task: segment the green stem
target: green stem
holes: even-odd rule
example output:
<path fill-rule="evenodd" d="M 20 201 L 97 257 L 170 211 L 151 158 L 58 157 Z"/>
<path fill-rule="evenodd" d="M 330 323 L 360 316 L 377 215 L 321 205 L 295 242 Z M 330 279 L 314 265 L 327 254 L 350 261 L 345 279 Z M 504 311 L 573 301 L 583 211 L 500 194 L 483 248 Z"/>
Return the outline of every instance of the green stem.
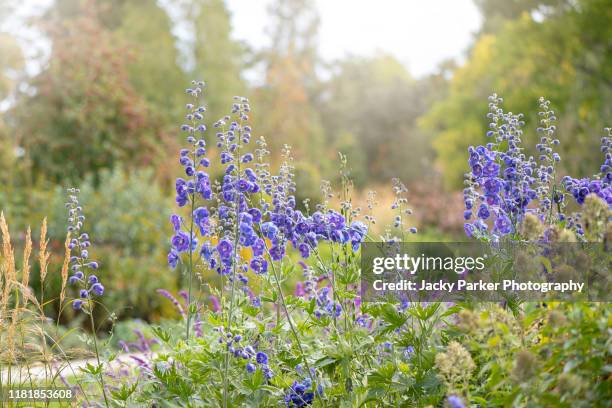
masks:
<path fill-rule="evenodd" d="M 239 200 L 240 196 L 237 192 L 236 196 L 236 200 L 234 203 L 235 220 L 234 231 L 234 245 L 232 269 L 232 278 L 230 294 L 230 305 L 228 313 L 227 328 L 227 332 L 231 332 L 231 327 L 233 318 L 233 314 L 235 302 L 235 288 L 238 247 L 239 239 L 238 241 L 239 225 Z M 225 354 L 224 365 L 223 392 L 223 407 L 227 408 L 228 390 L 229 381 L 228 380 L 230 353 L 228 347 Z M 237 166 L 236 171 L 238 179 L 241 177 L 241 171 L 240 160 L 237 160 Z M 240 120 L 239 132 L 242 133 L 242 128 L 243 122 Z M 241 140 L 241 134 L 239 134 L 236 140 Z"/>
<path fill-rule="evenodd" d="M 100 379 L 100 383 L 106 407 L 108 408 L 109 404 L 106 393 L 105 384 L 103 376 L 103 372 L 102 367 L 100 362 L 99 353 L 97 342 L 97 335 L 94 322 L 93 315 L 93 307 L 90 299 L 90 306 L 89 310 L 90 320 L 94 345 L 94 348 L 99 371 L 100 369 L 99 375 Z"/>
<path fill-rule="evenodd" d="M 304 353 L 302 345 L 297 332 L 291 318 L 288 310 L 286 304 L 283 292 L 280 283 L 278 274 L 270 255 L 269 251 L 267 250 L 270 260 L 271 268 L 273 272 L 280 300 L 288 322 L 293 335 L 298 346 L 299 351 L 308 373 L 308 375 L 313 385 L 314 389 L 315 395 L 320 398 L 324 405 L 326 405 L 316 388 L 316 381 L 311 371 L 310 366 Z"/>

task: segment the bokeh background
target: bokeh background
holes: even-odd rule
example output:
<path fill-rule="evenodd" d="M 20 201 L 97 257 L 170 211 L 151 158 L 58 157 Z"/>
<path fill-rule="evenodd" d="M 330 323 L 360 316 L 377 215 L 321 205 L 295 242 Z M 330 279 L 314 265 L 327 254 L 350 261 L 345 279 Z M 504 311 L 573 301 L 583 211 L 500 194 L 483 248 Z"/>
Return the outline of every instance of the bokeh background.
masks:
<path fill-rule="evenodd" d="M 167 313 L 163 300 L 154 295 L 156 288 L 176 289 L 177 275 L 166 266 L 173 181 L 179 171 L 177 155 L 184 137 L 179 134 L 186 100 L 184 91 L 192 79 L 205 79 L 209 123 L 228 112 L 234 95 L 245 95 L 251 100 L 254 135 L 265 135 L 277 166 L 283 144 L 294 146 L 299 199 L 320 200 L 320 182 L 340 180 L 338 152 L 347 154 L 355 203 L 365 206 L 370 191 L 376 191 L 378 224 L 391 218 L 391 177 L 398 177 L 408 186 L 419 240 L 457 239 L 462 233 L 462 177 L 467 168 L 466 147 L 485 141 L 487 96 L 495 91 L 504 97 L 507 110 L 526 113 L 526 144 L 532 149 L 536 143 L 538 96 L 548 97 L 558 117 L 562 173 L 585 177 L 596 172 L 600 162 L 598 148 L 603 126 L 611 124 L 612 70 L 612 2 L 608 0 L 460 0 L 404 1 L 224 0 L 0 0 L 0 205 L 18 242 L 30 224 L 36 237 L 42 218 L 48 216 L 53 249 L 60 255 L 65 235 L 65 187 L 80 186 L 96 258 L 101 261 L 103 280 L 109 288 L 105 301 L 118 318 L 155 320 Z M 59 289 L 58 274 L 48 284 L 47 292 Z M 47 306 L 49 316 L 58 305 L 51 301 Z"/>

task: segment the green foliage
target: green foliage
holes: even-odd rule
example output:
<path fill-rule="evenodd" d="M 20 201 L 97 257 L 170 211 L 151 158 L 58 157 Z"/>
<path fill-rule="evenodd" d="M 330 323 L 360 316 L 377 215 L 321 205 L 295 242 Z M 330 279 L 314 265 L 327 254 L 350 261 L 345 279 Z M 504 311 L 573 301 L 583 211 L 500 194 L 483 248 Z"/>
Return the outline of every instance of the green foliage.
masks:
<path fill-rule="evenodd" d="M 400 63 L 391 57 L 382 55 L 374 58 L 353 58 L 342 61 L 338 64 L 333 77 L 325 84 L 326 90 L 325 98 L 321 102 L 321 110 L 328 139 L 333 148 L 347 154 L 355 170 L 354 174 L 356 185 L 360 186 L 377 181 L 387 181 L 397 175 L 408 183 L 427 176 L 422 170 L 433 158 L 429 142 L 416 127 L 416 119 L 424 113 L 431 103 L 439 87 L 435 76 L 418 81 L 414 80 Z"/>
<path fill-rule="evenodd" d="M 319 61 L 316 52 L 316 45 L 315 41 L 319 23 L 318 15 L 312 1 L 308 0 L 276 1 L 271 8 L 271 28 L 272 46 L 259 56 L 265 66 L 265 85 L 256 89 L 253 101 L 253 109 L 264 114 L 257 115 L 260 119 L 254 122 L 254 126 L 267 138 L 271 152 L 277 156 L 285 144 L 290 145 L 297 160 L 315 164 L 323 171 L 327 170 L 327 161 L 321 159 L 321 154 L 326 151 L 324 145 L 324 132 L 321 122 L 320 113 L 314 106 L 316 79 L 315 70 Z"/>
<path fill-rule="evenodd" d="M 484 33 L 477 40 L 465 65 L 453 73 L 448 97 L 434 105 L 431 111 L 421 119 L 421 126 L 435 138 L 434 145 L 449 188 L 460 186 L 461 176 L 468 167 L 464 156 L 456 153 L 465 151 L 468 146 L 484 143 L 486 132 L 480 129 L 487 111 L 486 96 L 492 91 L 505 96 L 505 100 L 519 111 L 532 111 L 539 97 L 545 95 L 557 105 L 560 118 L 558 133 L 562 143 L 561 157 L 570 159 L 562 163 L 566 170 L 578 176 L 592 174 L 594 170 L 587 159 L 598 151 L 597 135 L 604 126 L 606 118 L 610 116 L 610 101 L 612 97 L 611 74 L 612 51 L 607 40 L 611 36 L 610 25 L 601 22 L 612 17 L 608 1 L 584 0 L 570 4 L 561 2 L 544 14 L 541 22 L 532 15 L 525 13 L 503 23 L 495 33 Z M 534 130 L 528 134 L 528 138 L 535 138 L 536 123 L 528 121 L 527 126 Z"/>
<path fill-rule="evenodd" d="M 223 0 L 187 0 L 188 16 L 194 27 L 195 33 L 193 49 L 194 59 L 194 68 L 190 70 L 192 78 L 202 78 L 206 80 L 208 94 L 212 96 L 207 99 L 208 116 L 214 120 L 222 118 L 230 107 L 229 103 L 234 95 L 242 95 L 246 89 L 241 77 L 241 71 L 245 51 L 244 46 L 234 41 L 231 37 L 231 24 L 229 12 Z"/>
<path fill-rule="evenodd" d="M 583 407 L 598 406 L 601 402 L 610 400 L 612 390 L 609 386 L 609 367 L 606 362 L 610 360 L 610 307 L 604 303 L 597 304 L 581 303 L 566 303 L 547 305 L 531 303 L 523 305 L 521 313 L 516 318 L 499 307 L 480 307 L 474 310 L 466 309 L 461 312 L 456 326 L 462 342 L 468 347 L 478 367 L 470 385 L 471 402 L 507 406 L 538 406 Z"/>
<path fill-rule="evenodd" d="M 155 113 L 162 122 L 165 129 L 175 129 L 174 120 L 182 112 L 180 108 L 183 94 L 177 84 L 186 82 L 186 74 L 179 64 L 179 55 L 176 44 L 176 40 L 171 31 L 172 25 L 169 17 L 155 0 L 115 0 L 112 5 L 105 8 L 106 12 L 102 16 L 102 20 L 107 28 L 112 31 L 114 37 L 126 44 L 127 51 L 130 57 L 128 70 L 130 83 L 139 95 L 147 101 L 150 110 Z"/>
<path fill-rule="evenodd" d="M 23 95 L 16 109 L 17 129 L 31 169 L 31 178 L 57 181 L 82 179 L 88 173 L 98 174 L 102 169 L 111 168 L 121 163 L 127 168 L 150 161 L 152 153 L 158 144 L 159 127 L 128 79 L 125 49 L 101 25 L 93 7 L 81 9 L 73 18 L 59 20 L 49 17 L 55 23 L 47 30 L 54 44 L 48 67 L 32 80 L 33 94 Z"/>
<path fill-rule="evenodd" d="M 117 169 L 113 171 L 104 170 L 100 173 L 96 182 L 93 176 L 87 177 L 81 186 L 82 203 L 87 209 L 86 214 L 90 232 L 97 237 L 97 244 L 94 250 L 96 259 L 100 261 L 100 277 L 105 283 L 108 293 L 104 303 L 109 312 L 98 310 L 104 317 L 113 312 L 118 318 L 137 317 L 153 319 L 170 312 L 157 297 L 150 296 L 160 287 L 174 288 L 178 277 L 168 274 L 165 262 L 167 246 L 169 207 L 171 200 L 165 196 L 149 171 L 128 172 Z M 61 187 L 31 190 L 26 198 L 6 197 L 13 199 L 0 202 L 6 216 L 14 220 L 14 227 L 23 230 L 29 225 L 36 225 L 47 215 L 49 224 L 48 228 L 53 247 L 62 248 L 66 233 L 65 216 L 65 189 Z M 58 273 L 48 275 L 45 289 L 47 299 L 54 299 L 53 315 L 57 313 L 58 308 L 56 304 L 60 288 L 60 277 Z M 50 270 L 60 270 L 62 258 L 52 258 Z M 31 283 L 36 294 L 40 292 L 38 274 L 34 274 Z M 71 311 L 66 311 L 65 316 L 70 316 Z"/>
<path fill-rule="evenodd" d="M 81 188 L 81 197 L 83 205 L 87 208 L 90 234 L 96 237 L 95 255 L 100 261 L 100 277 L 108 288 L 108 296 L 105 300 L 106 307 L 120 317 L 143 317 L 154 318 L 161 310 L 160 299 L 150 297 L 160 287 L 173 287 L 177 278 L 169 275 L 165 266 L 166 245 L 168 233 L 169 201 L 155 183 L 150 171 L 127 173 L 120 170 L 101 172 L 99 188 L 94 188 L 94 178 L 88 178 Z"/>

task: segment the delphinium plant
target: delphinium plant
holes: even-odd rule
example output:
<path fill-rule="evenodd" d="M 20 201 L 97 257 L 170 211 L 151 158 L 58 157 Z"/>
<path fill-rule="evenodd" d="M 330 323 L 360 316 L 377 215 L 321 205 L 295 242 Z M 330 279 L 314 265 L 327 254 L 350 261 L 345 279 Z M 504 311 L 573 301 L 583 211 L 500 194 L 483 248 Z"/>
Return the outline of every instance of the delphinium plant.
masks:
<path fill-rule="evenodd" d="M 463 305 L 455 326 L 461 335 L 457 339 L 467 347 L 467 354 L 452 352 L 450 344 L 446 353 L 436 356 L 439 374 L 443 376 L 451 372 L 444 365 L 451 354 L 464 354 L 477 364 L 473 377 L 464 379 L 461 395 L 449 395 L 448 403 L 452 406 L 464 406 L 464 401 L 505 406 L 592 406 L 610 398 L 610 387 L 605 385 L 610 375 L 600 364 L 610 356 L 606 350 L 607 337 L 595 321 L 609 319 L 610 309 L 607 303 L 567 302 L 524 302 L 519 304 L 507 302 L 503 305 Z M 544 97 L 539 99 L 537 160 L 526 155 L 522 146 L 523 132 L 522 116 L 504 112 L 501 107 L 502 99 L 494 94 L 489 99 L 489 143 L 468 149 L 470 172 L 466 174 L 465 205 L 465 232 L 470 237 L 484 241 L 531 242 L 546 248 L 548 243 L 605 242 L 611 238 L 612 214 L 611 183 L 612 179 L 610 129 L 605 129 L 606 134 L 601 140 L 604 163 L 592 178 L 576 179 L 570 176 L 557 179 L 560 156 L 555 150 L 560 142 L 555 136 L 557 117 Z M 546 269 L 550 274 L 563 272 L 550 269 L 537 255 L 530 261 L 533 268 Z M 567 215 L 570 206 L 578 204 L 579 211 Z M 453 392 L 453 384 L 447 384 L 447 392 Z M 514 259 L 510 258 L 510 267 L 515 268 Z"/>
<path fill-rule="evenodd" d="M 526 213 L 529 205 L 537 197 L 534 158 L 526 156 L 522 143 L 524 122 L 521 114 L 506 113 L 500 106 L 502 99 L 496 95 L 489 97 L 489 112 L 487 117 L 491 120 L 487 134 L 491 141 L 485 145 L 469 148 L 469 163 L 471 170 L 466 176 L 466 185 L 464 196 L 466 209 L 464 216 L 466 220 L 465 231 L 468 236 L 496 240 L 503 236 L 515 233 Z M 491 225 L 490 233 L 488 221 Z"/>
<path fill-rule="evenodd" d="M 142 370 L 137 388 L 123 396 L 124 401 L 139 403 L 155 401 L 182 406 L 365 406 L 442 405 L 464 407 L 472 403 L 507 403 L 512 395 L 529 396 L 525 401 L 536 401 L 534 389 L 545 387 L 546 380 L 532 387 L 524 382 L 525 373 L 533 373 L 535 352 L 551 352 L 530 344 L 540 333 L 526 326 L 546 318 L 547 308 L 526 305 L 509 313 L 496 305 L 472 311 L 474 305 L 400 302 L 362 302 L 359 296 L 360 263 L 358 250 L 366 239 L 398 243 L 417 230 L 408 224 L 407 188 L 398 180 L 393 181 L 395 221 L 380 238 L 370 236 L 369 228 L 376 220 L 353 207 L 347 159 L 340 155 L 340 191 L 337 195 L 329 182 L 322 183 L 322 202 L 311 209 L 308 203 L 298 209 L 290 148 L 286 145 L 281 153 L 282 163 L 275 172 L 269 164 L 269 150 L 263 137 L 252 143 L 249 100 L 236 96 L 229 115 L 214 123 L 211 136 L 204 125 L 203 83 L 196 82 L 186 92 L 195 99 L 187 107 L 187 124 L 183 125 L 190 148 L 181 151 L 179 159 L 185 173 L 176 180 L 176 203 L 181 210 L 171 217 L 173 232 L 167 263 L 185 276 L 188 287 L 176 297 L 162 288 L 159 292 L 175 305 L 184 325 L 180 336 L 172 325 L 153 328 L 160 345 L 159 353 L 140 363 Z M 555 118 L 547 101 L 540 99 L 539 160 L 527 156 L 522 146 L 522 116 L 503 112 L 499 96 L 490 99 L 490 144 L 469 149 L 470 172 L 467 176 L 465 226 L 468 235 L 486 241 L 552 239 L 554 229 L 579 234 L 578 223 L 563 215 L 566 203 L 562 184 L 557 184 Z M 367 203 L 371 214 L 375 195 Z M 508 341 L 502 340 L 499 333 L 508 333 Z M 333 207 L 337 198 L 340 210 Z M 494 330 L 483 330 L 493 324 Z"/>
<path fill-rule="evenodd" d="M 187 106 L 187 123 L 182 126 L 190 148 L 181 150 L 179 159 L 185 173 L 176 180 L 176 203 L 181 210 L 170 217 L 174 231 L 168 258 L 169 265 L 185 275 L 187 286 L 184 307 L 169 293 L 163 292 L 184 314 L 185 334 L 180 340 L 169 330 L 159 327 L 155 331 L 164 351 L 155 358 L 136 398 L 172 401 L 181 404 L 236 406 L 246 402 L 258 406 L 272 406 L 281 403 L 291 407 L 370 403 L 380 398 L 388 405 L 408 400 L 401 387 L 411 385 L 406 365 L 411 361 L 415 340 L 419 349 L 429 349 L 436 336 L 431 332 L 442 315 L 442 309 L 418 307 L 414 312 L 421 325 L 418 331 L 410 330 L 410 306 L 378 305 L 362 312 L 359 290 L 359 247 L 368 237 L 368 228 L 374 221 L 370 215 L 361 220 L 360 209 L 352 207 L 351 186 L 346 158 L 341 155 L 340 211 L 331 207 L 333 193 L 330 183 L 323 184 L 323 201 L 311 211 L 307 202 L 302 211 L 297 206 L 293 164 L 289 145 L 282 149 L 279 171 L 274 174 L 268 161 L 269 152 L 263 137 L 252 143 L 252 131 L 249 124 L 250 106 L 246 98 L 236 97 L 229 115 L 214 123 L 212 141 L 203 122 L 205 109 L 201 101 L 205 84 L 196 81 L 187 92 L 194 100 Z M 422 363 L 424 376 L 412 391 L 421 399 L 426 393 L 425 382 L 433 378 L 430 364 Z M 403 218 L 410 214 L 405 205 L 405 187 L 396 180 L 397 208 Z M 218 306 L 206 307 L 201 300 L 209 288 L 219 300 Z M 388 388 L 394 377 L 400 378 L 401 386 Z M 213 287 L 213 274 L 222 279 L 219 287 Z M 222 172 L 218 178 L 211 177 L 207 171 Z M 417 229 L 404 227 L 401 221 L 399 228 L 414 233 Z M 193 321 L 197 321 L 198 333 L 194 335 Z M 217 148 L 212 153 L 206 150 L 211 145 Z"/>
<path fill-rule="evenodd" d="M 94 309 L 99 302 L 99 298 L 104 294 L 104 287 L 95 273 L 99 267 L 99 263 L 91 259 L 89 252 L 91 245 L 90 237 L 83 229 L 85 218 L 82 207 L 79 203 L 78 194 L 80 189 L 72 188 L 68 190 L 68 200 L 66 204 L 68 211 L 68 232 L 71 238 L 68 247 L 72 255 L 69 260 L 69 266 L 72 274 L 67 281 L 78 289 L 78 297 L 71 300 L 72 307 L 75 311 L 84 313 L 88 316 L 97 366 L 89 364 L 84 370 L 93 376 L 99 383 L 105 405 L 109 406 L 105 381 L 105 367 L 100 358 L 101 352 L 99 348 L 97 336 L 98 331 L 95 322 Z"/>
<path fill-rule="evenodd" d="M 526 155 L 522 142 L 524 124 L 521 114 L 506 113 L 501 107 L 502 99 L 494 94 L 489 99 L 489 112 L 487 116 L 491 120 L 487 136 L 493 140 L 485 145 L 468 148 L 470 172 L 466 173 L 464 194 L 465 208 L 465 231 L 468 236 L 486 240 L 496 241 L 506 236 L 514 240 L 521 240 L 520 228 L 524 221 L 533 225 L 532 220 L 537 220 L 549 230 L 553 228 L 566 228 L 576 233 L 579 240 L 584 238 L 584 228 L 580 221 L 580 212 L 566 216 L 566 193 L 570 193 L 578 205 L 583 205 L 589 193 L 598 197 L 608 205 L 612 205 L 612 146 L 611 129 L 605 128 L 606 135 L 601 139 L 601 149 L 605 158 L 600 171 L 591 178 L 576 179 L 566 175 L 559 181 L 557 177 L 557 165 L 562 159 L 555 149 L 561 142 L 555 136 L 557 118 L 550 108 L 550 102 L 543 98 L 539 100 L 539 125 L 537 129 L 539 140 L 536 145 L 538 160 Z"/>

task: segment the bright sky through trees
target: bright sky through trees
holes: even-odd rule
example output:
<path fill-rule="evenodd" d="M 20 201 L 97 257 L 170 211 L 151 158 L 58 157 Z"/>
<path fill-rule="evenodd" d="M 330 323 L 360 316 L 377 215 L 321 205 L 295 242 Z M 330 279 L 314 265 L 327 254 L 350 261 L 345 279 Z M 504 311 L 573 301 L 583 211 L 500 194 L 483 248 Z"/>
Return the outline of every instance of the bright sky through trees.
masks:
<path fill-rule="evenodd" d="M 319 41 L 320 51 L 325 59 L 340 58 L 349 54 L 370 55 L 378 51 L 391 54 L 407 66 L 412 74 L 418 76 L 431 72 L 442 61 L 449 58 L 460 57 L 468 46 L 474 32 L 478 30 L 481 20 L 480 15 L 472 0 L 378 0 L 374 3 L 366 0 L 316 0 L 321 19 Z M 256 47 L 268 44 L 265 28 L 268 17 L 266 10 L 270 0 L 247 1 L 241 0 L 228 0 L 228 5 L 233 15 L 234 36 Z"/>

